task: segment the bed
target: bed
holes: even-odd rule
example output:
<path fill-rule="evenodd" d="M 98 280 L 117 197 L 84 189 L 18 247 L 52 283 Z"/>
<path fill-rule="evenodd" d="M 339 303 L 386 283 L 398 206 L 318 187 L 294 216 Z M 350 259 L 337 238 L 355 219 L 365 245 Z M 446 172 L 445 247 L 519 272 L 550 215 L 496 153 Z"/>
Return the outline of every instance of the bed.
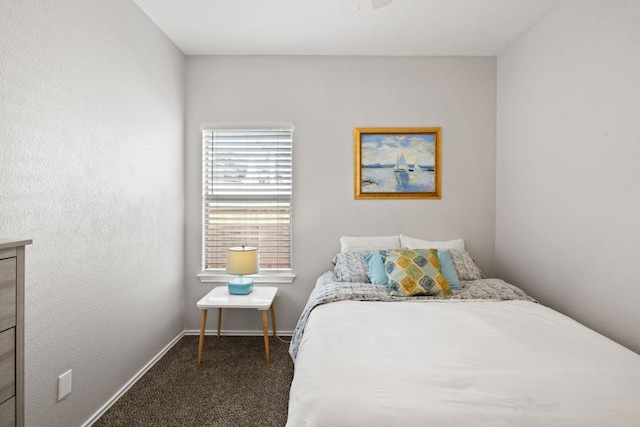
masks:
<path fill-rule="evenodd" d="M 369 283 L 353 265 L 337 267 L 318 278 L 297 326 L 289 349 L 296 366 L 289 401 L 288 427 L 323 426 L 640 426 L 640 359 L 639 355 L 559 313 L 538 303 L 520 289 L 499 279 L 479 277 L 460 272 L 459 288 L 446 295 L 402 297 L 389 291 L 389 285 Z M 354 260 L 362 251 L 351 251 Z M 336 274 L 339 269 L 352 275 Z M 378 250 L 375 245 L 363 249 Z"/>

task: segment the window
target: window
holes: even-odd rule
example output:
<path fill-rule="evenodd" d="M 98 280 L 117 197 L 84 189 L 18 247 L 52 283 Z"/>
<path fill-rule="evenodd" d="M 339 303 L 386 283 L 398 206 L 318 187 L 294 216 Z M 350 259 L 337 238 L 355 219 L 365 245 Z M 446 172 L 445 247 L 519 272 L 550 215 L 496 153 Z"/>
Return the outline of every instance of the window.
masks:
<path fill-rule="evenodd" d="M 203 271 L 213 273 L 224 273 L 228 248 L 244 245 L 258 247 L 260 273 L 291 273 L 292 219 L 291 211 L 292 193 L 292 147 L 293 125 L 289 124 L 267 125 L 203 125 Z"/>

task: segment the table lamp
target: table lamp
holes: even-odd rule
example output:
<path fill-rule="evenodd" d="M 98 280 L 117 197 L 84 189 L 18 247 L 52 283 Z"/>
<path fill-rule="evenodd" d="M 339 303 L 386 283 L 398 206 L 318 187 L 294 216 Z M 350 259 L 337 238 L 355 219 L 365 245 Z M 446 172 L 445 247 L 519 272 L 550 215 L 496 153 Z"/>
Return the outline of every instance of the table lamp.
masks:
<path fill-rule="evenodd" d="M 228 290 L 230 294 L 239 295 L 247 295 L 253 290 L 253 279 L 243 277 L 245 275 L 258 273 L 257 249 L 253 247 L 233 247 L 228 249 L 226 268 L 227 274 L 238 275 L 238 277 L 231 280 L 228 284 Z"/>

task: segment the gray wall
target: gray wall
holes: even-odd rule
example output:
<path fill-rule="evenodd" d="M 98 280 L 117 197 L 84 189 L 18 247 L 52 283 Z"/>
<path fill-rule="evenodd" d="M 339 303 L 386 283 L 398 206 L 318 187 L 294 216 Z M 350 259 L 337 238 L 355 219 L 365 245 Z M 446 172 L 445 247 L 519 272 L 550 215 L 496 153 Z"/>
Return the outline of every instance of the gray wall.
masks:
<path fill-rule="evenodd" d="M 32 238 L 34 243 L 26 250 L 26 425 L 31 426 L 76 426 L 82 424 L 183 330 L 183 181 L 184 57 L 131 0 L 71 0 L 54 2 L 25 0 L 0 3 L 0 237 Z M 73 392 L 64 401 L 56 402 L 57 376 L 73 368 Z"/>
<path fill-rule="evenodd" d="M 640 1 L 571 0 L 563 3 L 498 59 L 498 109 L 496 271 L 498 275 L 522 287 L 539 300 L 640 353 L 640 296 L 638 255 L 640 246 L 640 77 Z"/>
<path fill-rule="evenodd" d="M 290 121 L 294 123 L 294 269 L 297 276 L 293 284 L 280 286 L 276 307 L 279 329 L 292 331 L 318 275 L 331 267 L 330 260 L 339 250 L 339 236 L 344 235 L 380 235 L 404 233 L 410 236 L 428 239 L 465 238 L 470 251 L 488 275 L 494 272 L 496 58 L 322 57 L 195 57 L 187 57 L 186 185 L 186 264 L 185 329 L 199 329 L 200 316 L 195 303 L 214 286 L 201 283 L 196 277 L 201 267 L 201 140 L 200 127 L 203 122 L 248 121 Z M 441 126 L 443 130 L 442 200 L 356 201 L 353 197 L 353 127 Z M 260 313 L 244 311 L 225 314 L 222 327 L 230 331 L 260 331 Z M 215 329 L 215 316 L 209 316 L 208 329 Z"/>

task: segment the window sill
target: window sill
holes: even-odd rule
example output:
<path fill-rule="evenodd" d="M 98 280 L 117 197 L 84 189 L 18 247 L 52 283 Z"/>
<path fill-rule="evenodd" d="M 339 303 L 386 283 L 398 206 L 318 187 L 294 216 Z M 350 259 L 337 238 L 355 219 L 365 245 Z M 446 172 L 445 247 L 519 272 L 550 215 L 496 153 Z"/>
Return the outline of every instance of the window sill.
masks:
<path fill-rule="evenodd" d="M 292 273 L 276 273 L 256 274 L 247 276 L 248 278 L 252 278 L 255 284 L 291 284 L 295 278 L 295 274 L 291 272 Z M 197 276 L 201 283 L 228 283 L 234 276 L 223 273 L 220 273 L 203 271 L 203 272 L 197 275 Z"/>

